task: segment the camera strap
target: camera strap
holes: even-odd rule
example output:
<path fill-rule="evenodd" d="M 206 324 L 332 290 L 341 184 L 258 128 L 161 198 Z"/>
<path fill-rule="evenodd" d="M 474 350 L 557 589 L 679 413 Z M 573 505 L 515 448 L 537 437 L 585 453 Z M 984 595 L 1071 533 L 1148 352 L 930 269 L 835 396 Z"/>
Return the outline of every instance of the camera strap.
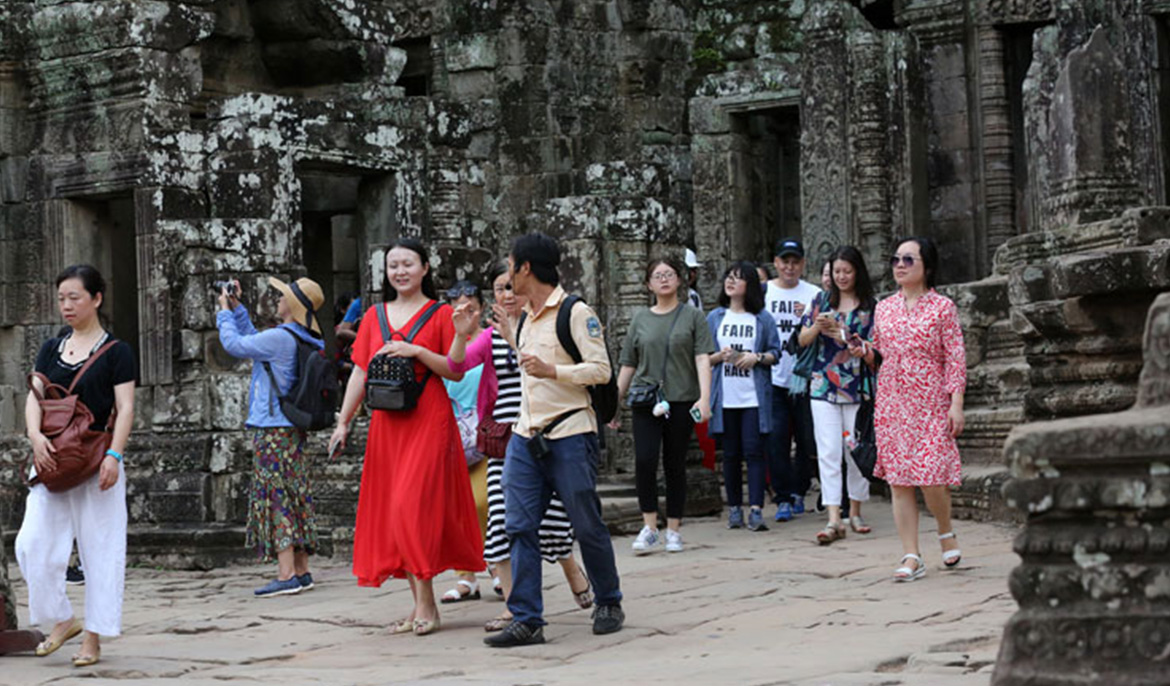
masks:
<path fill-rule="evenodd" d="M 558 416 L 542 429 L 536 432 L 547 437 L 555 429 L 566 420 L 584 408 L 578 408 L 564 413 Z"/>

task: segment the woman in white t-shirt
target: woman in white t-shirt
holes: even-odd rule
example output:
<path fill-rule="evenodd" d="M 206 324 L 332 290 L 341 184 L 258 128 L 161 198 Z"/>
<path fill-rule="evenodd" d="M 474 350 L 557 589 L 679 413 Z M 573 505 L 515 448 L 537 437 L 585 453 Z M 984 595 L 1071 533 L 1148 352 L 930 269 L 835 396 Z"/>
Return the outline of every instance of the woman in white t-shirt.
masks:
<path fill-rule="evenodd" d="M 766 469 L 763 438 L 771 429 L 771 411 L 760 411 L 771 407 L 772 391 L 770 368 L 779 358 L 779 343 L 775 321 L 764 309 L 763 295 L 755 265 L 747 260 L 732 263 L 725 274 L 718 307 L 708 315 L 707 320 L 717 352 L 711 355 L 712 370 L 712 417 L 710 421 L 711 433 L 722 437 L 724 480 L 729 511 L 728 528 L 741 528 L 744 524 L 742 505 L 742 461 L 747 460 L 750 511 L 746 525 L 753 531 L 766 530 L 762 514 Z"/>

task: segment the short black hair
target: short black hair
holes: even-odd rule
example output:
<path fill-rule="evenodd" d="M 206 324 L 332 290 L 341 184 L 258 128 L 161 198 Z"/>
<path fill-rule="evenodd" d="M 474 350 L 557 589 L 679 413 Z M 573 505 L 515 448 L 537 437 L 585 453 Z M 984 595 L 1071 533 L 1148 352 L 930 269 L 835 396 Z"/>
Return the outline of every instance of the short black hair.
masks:
<path fill-rule="evenodd" d="M 741 260 L 732 263 L 724 273 L 718 300 L 719 305 L 726 308 L 730 306 L 730 296 L 727 295 L 725 285 L 728 275 L 735 274 L 745 282 L 746 289 L 744 301 L 745 310 L 753 314 L 758 314 L 764 307 L 764 296 L 757 272 L 757 264 L 747 260 Z"/>
<path fill-rule="evenodd" d="M 924 267 L 926 284 L 928 289 L 936 288 L 939 257 L 937 246 L 931 238 L 923 236 L 913 236 L 900 239 L 895 243 L 895 248 L 907 242 L 913 242 L 918 245 Z"/>
<path fill-rule="evenodd" d="M 875 305 L 874 291 L 863 256 L 856 247 L 847 245 L 837 248 L 830 257 L 830 264 L 838 260 L 848 262 L 855 270 L 854 292 L 859 302 L 858 310 L 871 311 Z M 835 279 L 831 279 L 830 294 L 830 306 L 835 309 L 839 307 L 840 301 L 840 291 L 836 283 Z"/>
<path fill-rule="evenodd" d="M 512 242 L 509 253 L 512 259 L 514 269 L 520 269 L 524 263 L 529 264 L 532 273 L 539 282 L 556 287 L 559 284 L 559 274 L 558 269 L 561 259 L 560 249 L 556 241 L 548 235 L 538 232 L 533 232 L 515 238 Z"/>
<path fill-rule="evenodd" d="M 77 264 L 66 267 L 56 278 L 55 286 L 59 287 L 64 281 L 75 278 L 81 281 L 84 289 L 94 298 L 103 295 L 104 304 L 104 293 L 106 289 L 106 283 L 100 272 L 90 264 Z"/>
<path fill-rule="evenodd" d="M 506 260 L 498 260 L 493 263 L 488 273 L 488 284 L 494 286 L 494 283 L 500 276 L 508 273 L 508 264 Z"/>
<path fill-rule="evenodd" d="M 672 257 L 663 256 L 652 259 L 647 263 L 645 272 L 646 282 L 650 283 L 653 274 L 659 266 L 664 265 L 671 269 L 679 280 L 679 291 L 685 284 L 685 278 L 686 272 L 682 262 Z"/>
<path fill-rule="evenodd" d="M 421 241 L 412 237 L 402 237 L 393 242 L 387 249 L 385 254 L 388 255 L 390 251 L 396 248 L 403 248 L 415 252 L 419 257 L 422 265 L 427 268 L 421 283 L 421 290 L 426 297 L 431 300 L 438 300 L 438 295 L 434 283 L 429 261 L 429 253 Z M 383 263 L 384 275 L 382 293 L 384 302 L 393 302 L 397 297 L 398 293 L 391 283 Z"/>

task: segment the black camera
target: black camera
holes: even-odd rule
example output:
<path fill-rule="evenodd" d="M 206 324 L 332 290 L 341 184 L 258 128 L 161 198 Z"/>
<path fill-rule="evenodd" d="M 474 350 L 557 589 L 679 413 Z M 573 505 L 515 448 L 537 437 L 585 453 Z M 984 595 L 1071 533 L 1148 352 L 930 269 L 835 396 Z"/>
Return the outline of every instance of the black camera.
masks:
<path fill-rule="evenodd" d="M 221 294 L 226 288 L 229 295 L 239 298 L 239 290 L 234 281 L 230 280 L 218 280 L 213 283 L 212 288 L 213 292 L 217 295 Z"/>
<path fill-rule="evenodd" d="M 542 461 L 551 456 L 552 452 L 551 446 L 543 431 L 538 431 L 527 441 L 527 448 L 532 459 Z"/>

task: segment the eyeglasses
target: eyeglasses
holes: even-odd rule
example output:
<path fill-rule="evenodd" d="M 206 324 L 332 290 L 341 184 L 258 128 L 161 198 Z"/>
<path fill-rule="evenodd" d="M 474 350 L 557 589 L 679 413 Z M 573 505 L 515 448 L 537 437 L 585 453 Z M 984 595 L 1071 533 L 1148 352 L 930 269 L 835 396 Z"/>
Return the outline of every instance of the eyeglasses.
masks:
<path fill-rule="evenodd" d="M 662 282 L 667 282 L 675 279 L 679 277 L 674 271 L 670 271 L 668 272 L 657 272 L 651 275 L 650 280 Z"/>
<path fill-rule="evenodd" d="M 909 268 L 914 266 L 916 259 L 913 255 L 896 255 L 891 256 L 890 261 L 891 267 L 896 267 L 900 264 L 904 267 Z"/>
<path fill-rule="evenodd" d="M 478 287 L 473 284 L 465 284 L 467 285 L 453 287 L 446 292 L 447 297 L 453 299 L 466 296 L 467 297 L 471 297 L 476 296 L 479 292 Z"/>
<path fill-rule="evenodd" d="M 513 290 L 513 286 L 510 282 L 501 286 L 493 286 L 493 291 L 497 294 L 501 294 Z"/>

